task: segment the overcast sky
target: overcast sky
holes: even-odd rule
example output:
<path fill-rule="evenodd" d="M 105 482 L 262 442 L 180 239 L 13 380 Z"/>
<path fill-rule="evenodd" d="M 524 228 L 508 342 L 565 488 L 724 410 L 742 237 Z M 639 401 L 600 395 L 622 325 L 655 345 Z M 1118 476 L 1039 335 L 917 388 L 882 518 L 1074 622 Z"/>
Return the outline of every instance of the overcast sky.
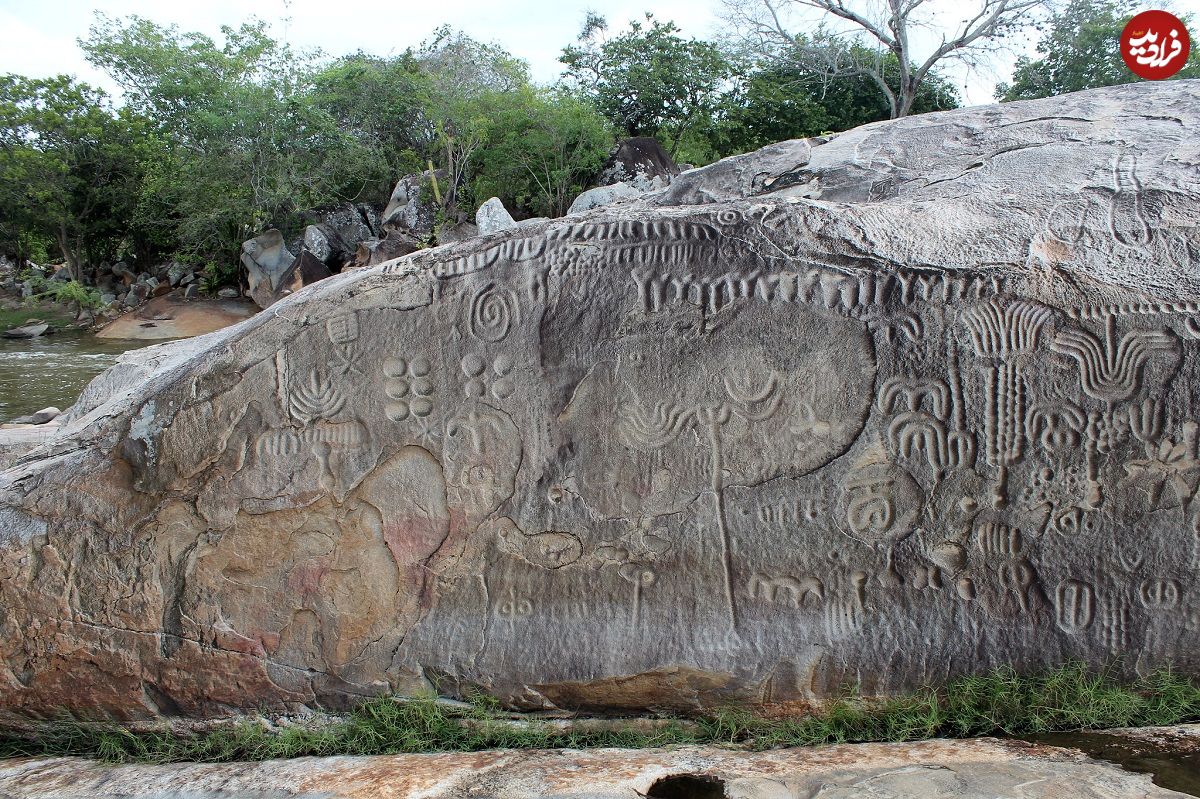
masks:
<path fill-rule="evenodd" d="M 274 24 L 274 33 L 303 48 L 318 47 L 333 56 L 360 50 L 381 55 L 395 54 L 423 41 L 436 26 L 448 24 L 478 39 L 494 41 L 530 63 L 534 79 L 548 84 L 562 72 L 557 59 L 563 46 L 575 40 L 587 9 L 599 10 L 615 27 L 650 10 L 660 19 L 675 21 L 688 37 L 711 38 L 720 33 L 720 23 L 716 15 L 717 0 L 450 0 L 443 2 L 333 0 L 271 0 L 175 0 L 0 0 L 0 72 L 14 72 L 31 76 L 44 76 L 66 72 L 111 90 L 113 84 L 84 61 L 75 40 L 85 35 L 97 8 L 112 16 L 140 15 L 162 23 L 218 36 L 221 24 L 237 25 L 253 14 Z M 949 72 L 967 104 L 990 103 L 995 82 L 1009 79 L 1012 57 L 999 59 L 992 68 L 972 75 L 956 69 Z M 1200 17 L 1200 0 L 1175 0 L 1170 7 Z M 959 0 L 936 0 L 936 4 L 951 9 L 959 5 Z"/>

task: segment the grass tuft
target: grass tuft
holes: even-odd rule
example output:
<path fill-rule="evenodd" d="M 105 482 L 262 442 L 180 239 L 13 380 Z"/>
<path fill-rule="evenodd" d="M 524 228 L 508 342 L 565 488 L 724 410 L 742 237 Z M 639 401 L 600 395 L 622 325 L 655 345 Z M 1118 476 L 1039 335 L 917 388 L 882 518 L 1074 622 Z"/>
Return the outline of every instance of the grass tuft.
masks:
<path fill-rule="evenodd" d="M 621 747 L 640 748 L 693 744 L 734 745 L 757 749 L 853 742 L 906 741 L 937 737 L 1017 736 L 1062 731 L 1167 725 L 1200 721 L 1200 685 L 1166 668 L 1132 684 L 1121 683 L 1111 669 L 1093 670 L 1080 663 L 1070 663 L 1040 675 L 1024 676 L 1009 668 L 955 680 L 940 689 L 926 689 L 901 697 L 872 701 L 850 693 L 830 703 L 818 715 L 768 720 L 741 708 L 725 708 L 697 720 L 668 719 L 652 723 L 525 720 L 504 713 L 495 698 L 474 695 L 467 703 L 447 704 L 431 695 L 413 698 L 379 698 L 365 702 L 341 719 L 324 725 L 275 727 L 262 720 L 248 720 L 200 733 L 135 732 L 111 723 L 93 722 L 67 716 L 39 727 L 36 734 L 0 731 L 0 757 L 82 755 L 110 762 L 229 762 L 306 756 L 361 755 L 504 749 Z"/>

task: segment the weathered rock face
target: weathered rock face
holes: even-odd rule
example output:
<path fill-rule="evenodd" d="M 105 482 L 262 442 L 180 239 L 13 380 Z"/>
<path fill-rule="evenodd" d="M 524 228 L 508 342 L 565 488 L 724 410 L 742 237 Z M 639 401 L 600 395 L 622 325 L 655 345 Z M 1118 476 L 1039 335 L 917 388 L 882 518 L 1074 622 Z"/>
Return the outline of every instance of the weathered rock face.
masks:
<path fill-rule="evenodd" d="M 231 799 L 290 797 L 297 799 L 451 799 L 480 795 L 506 799 L 537 797 L 585 797 L 589 799 L 641 799 L 648 796 L 720 796 L 736 799 L 958 799 L 965 797 L 1018 797 L 1022 799 L 1183 799 L 1188 795 L 1153 784 L 1149 775 L 1129 773 L 1112 764 L 1087 759 L 1075 751 L 992 739 L 891 744 L 861 744 L 751 752 L 699 747 L 647 750 L 598 750 L 498 751 L 444 754 L 314 758 L 247 763 L 112 766 L 75 757 L 0 761 L 0 793 L 29 799 L 57 799 L 86 796 L 90 799 L 125 799 L 129 797 Z M 1167 734 L 1188 740 L 1196 735 L 1191 728 L 1166 728 Z"/>
<path fill-rule="evenodd" d="M 737 700 L 804 707 L 855 681 L 871 695 L 1006 663 L 1028 669 L 1074 657 L 1141 671 L 1167 662 L 1200 672 L 1197 406 L 1200 402 L 1200 192 L 1200 87 L 1188 81 L 1120 87 L 1042 101 L 934 114 L 860 128 L 825 142 L 793 142 L 690 173 L 644 201 L 432 250 L 316 283 L 249 321 L 178 349 L 156 348 L 157 369 L 101 377 L 55 438 L 0 476 L 0 706 L 29 714 L 64 704 L 123 715 L 219 714 L 242 708 L 342 705 L 362 695 L 434 685 L 449 693 L 483 687 L 516 707 L 688 708 Z"/>
<path fill-rule="evenodd" d="M 282 233 L 276 229 L 271 229 L 258 236 L 243 243 L 241 261 L 247 270 L 248 294 L 262 308 L 268 307 L 282 297 L 302 286 L 300 278 L 292 267 L 296 259 L 285 243 Z"/>
<path fill-rule="evenodd" d="M 641 192 L 662 188 L 670 184 L 673 178 L 680 174 L 680 168 L 657 140 L 652 137 L 635 137 L 621 141 L 601 167 L 595 185 L 600 186 L 624 183 Z"/>

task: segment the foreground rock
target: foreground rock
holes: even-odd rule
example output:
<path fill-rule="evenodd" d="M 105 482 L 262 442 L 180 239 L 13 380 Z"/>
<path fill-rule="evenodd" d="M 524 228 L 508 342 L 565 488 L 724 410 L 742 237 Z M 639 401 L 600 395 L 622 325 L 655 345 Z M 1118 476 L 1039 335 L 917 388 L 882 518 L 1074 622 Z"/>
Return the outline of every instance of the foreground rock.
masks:
<path fill-rule="evenodd" d="M 803 709 L 857 683 L 866 694 L 886 694 L 1005 664 L 1031 670 L 1074 658 L 1143 673 L 1165 663 L 1200 674 L 1200 551 L 1195 496 L 1200 479 L 1200 285 L 1195 130 L 1200 123 L 1200 86 L 1183 81 L 1125 86 L 1040 101 L 927 115 L 860 128 L 827 141 L 799 141 L 688 173 L 645 200 L 445 247 L 317 282 L 247 322 L 178 347 L 156 348 L 157 368 L 101 376 L 53 439 L 0 476 L 0 706 L 11 713 L 43 713 L 60 704 L 122 717 L 225 714 L 246 708 L 341 707 L 364 695 L 435 687 L 449 695 L 488 690 L 516 708 L 689 709 L 735 702 Z"/>
<path fill-rule="evenodd" d="M 210 799 L 253 797 L 322 797 L 326 799 L 448 799 L 465 796 L 525 799 L 529 797 L 585 797 L 589 799 L 638 799 L 642 797 L 727 797 L 733 799 L 957 799 L 961 797 L 1020 797 L 1024 799 L 1163 799 L 1187 795 L 1153 785 L 1149 776 L 1129 774 L 1112 765 L 1086 759 L 1077 752 L 987 739 L 964 741 L 933 741 L 909 744 L 867 744 L 750 753 L 713 749 L 494 752 L 376 757 L 311 758 L 250 764 L 106 766 L 76 759 L 0 761 L 0 794 L 28 799 L 86 796 L 99 799 L 201 796 Z"/>

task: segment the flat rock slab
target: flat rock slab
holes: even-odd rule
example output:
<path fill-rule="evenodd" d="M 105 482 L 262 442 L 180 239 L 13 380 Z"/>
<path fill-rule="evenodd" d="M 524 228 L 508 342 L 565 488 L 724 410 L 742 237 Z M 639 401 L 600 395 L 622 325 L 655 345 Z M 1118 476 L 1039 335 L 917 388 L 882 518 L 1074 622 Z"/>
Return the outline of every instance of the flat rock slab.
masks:
<path fill-rule="evenodd" d="M 720 779 L 727 799 L 1059 799 L 1162 799 L 1187 795 L 1154 786 L 1148 776 L 1131 774 L 1109 764 L 1092 761 L 1073 751 L 988 739 L 965 741 L 937 740 L 917 743 L 849 745 L 752 753 L 703 748 L 669 750 L 491 751 L 482 753 L 315 758 L 256 763 L 107 766 L 75 757 L 0 762 L 0 796 L 16 799 L 234 799 L 374 799 L 486 797 L 490 799 L 574 798 L 579 799 L 642 799 L 659 780 L 680 774 Z"/>
<path fill-rule="evenodd" d="M 113 321 L 97 332 L 96 337 L 133 340 L 159 340 L 191 337 L 216 331 L 238 323 L 254 315 L 260 309 L 251 303 L 228 299 L 182 301 L 180 294 L 176 293 L 153 299 L 135 311 Z"/>

